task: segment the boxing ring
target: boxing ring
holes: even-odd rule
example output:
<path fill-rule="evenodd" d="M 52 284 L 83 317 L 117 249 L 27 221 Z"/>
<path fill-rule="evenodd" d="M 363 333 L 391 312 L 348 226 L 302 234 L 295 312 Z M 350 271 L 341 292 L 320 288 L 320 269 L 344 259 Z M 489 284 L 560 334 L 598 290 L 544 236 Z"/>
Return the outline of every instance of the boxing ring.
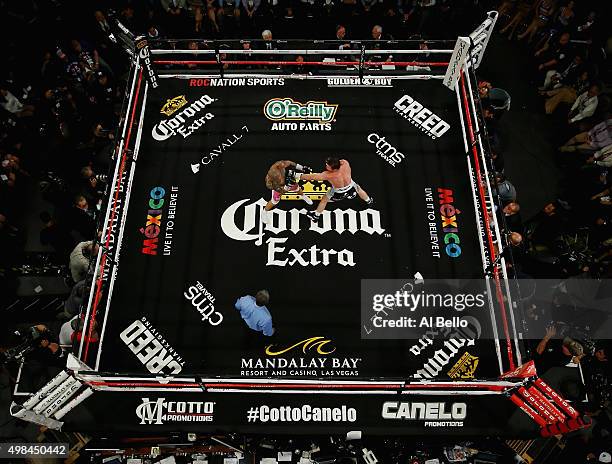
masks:
<path fill-rule="evenodd" d="M 231 49 L 184 50 L 137 42 L 125 114 L 114 156 L 114 173 L 101 229 L 100 252 L 92 268 L 93 286 L 84 315 L 90 335 L 96 329 L 101 339 L 96 345 L 84 337 L 75 347 L 66 370 L 22 405 L 13 405 L 13 415 L 53 427 L 87 431 L 113 430 L 123 432 L 179 431 L 264 433 L 345 433 L 354 429 L 373 434 L 426 435 L 434 429 L 445 434 L 513 436 L 556 433 L 585 426 L 577 411 L 538 378 L 532 363 L 525 362 L 520 314 L 506 270 L 505 238 L 495 212 L 498 203 L 489 167 L 486 134 L 480 115 L 475 74 L 497 17 L 493 12 L 478 29 L 455 45 L 431 42 L 428 49 L 398 48 L 251 50 Z M 469 327 L 422 331 L 424 338 L 391 339 L 370 337 L 380 320 L 364 318 L 359 305 L 363 281 L 395 279 L 417 285 L 431 279 L 476 279 L 486 287 L 486 307 Z M 268 168 L 277 160 L 291 160 L 321 172 L 330 155 L 350 161 L 352 177 L 375 201 L 369 205 L 357 198 L 330 203 L 318 224 L 306 217 L 310 207 L 298 195 L 287 192 L 265 222 L 262 212 L 271 194 L 264 181 Z M 270 309 L 276 333 L 265 343 L 253 338 L 233 303 L 264 288 L 270 292 Z M 330 187 L 321 181 L 299 181 L 306 196 L 316 204 Z M 117 412 L 111 417 L 102 413 L 111 406 Z"/>

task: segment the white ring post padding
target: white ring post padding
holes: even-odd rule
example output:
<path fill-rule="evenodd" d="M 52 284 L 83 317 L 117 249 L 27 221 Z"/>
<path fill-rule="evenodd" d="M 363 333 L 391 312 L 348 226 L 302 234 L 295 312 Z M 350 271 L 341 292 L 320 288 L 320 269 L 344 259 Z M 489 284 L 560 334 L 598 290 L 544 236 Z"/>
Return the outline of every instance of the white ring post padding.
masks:
<path fill-rule="evenodd" d="M 77 396 L 56 412 L 53 417 L 58 420 L 62 419 L 64 415 L 70 411 L 79 404 L 94 393 L 94 390 L 90 388 L 87 388 Z"/>
<path fill-rule="evenodd" d="M 67 379 L 68 379 L 69 375 L 66 371 L 62 371 L 56 376 L 52 379 L 41 389 L 23 404 L 24 409 L 30 409 L 36 405 L 37 403 L 45 398 L 48 392 L 55 388 L 62 383 Z"/>
<path fill-rule="evenodd" d="M 71 376 L 62 382 L 47 396 L 42 400 L 38 404 L 32 408 L 33 412 L 39 414 L 45 409 L 51 405 L 55 400 L 59 398 L 67 392 L 73 390 L 71 396 L 74 392 L 73 388 L 76 387 L 76 389 L 80 388 L 82 384 L 79 380 L 72 376 Z"/>

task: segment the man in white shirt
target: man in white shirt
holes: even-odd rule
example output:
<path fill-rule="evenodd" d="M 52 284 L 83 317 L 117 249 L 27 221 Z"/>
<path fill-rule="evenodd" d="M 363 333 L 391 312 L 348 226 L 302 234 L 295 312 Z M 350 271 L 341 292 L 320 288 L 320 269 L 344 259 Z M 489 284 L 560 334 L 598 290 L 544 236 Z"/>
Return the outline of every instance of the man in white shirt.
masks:
<path fill-rule="evenodd" d="M 607 168 L 612 168 L 612 143 L 604 148 L 594 153 L 592 157 L 587 160 L 587 162 L 599 166 Z"/>
<path fill-rule="evenodd" d="M 599 84 L 593 84 L 586 93 L 585 92 L 579 96 L 574 103 L 568 115 L 568 121 L 570 124 L 587 118 L 593 115 L 598 105 L 598 96 L 601 92 L 601 88 Z"/>
<path fill-rule="evenodd" d="M 75 331 L 79 325 L 79 315 L 75 315 L 73 318 L 66 322 L 62 325 L 59 334 L 59 343 L 60 347 L 65 350 L 69 350 L 72 345 L 72 336 Z"/>
<path fill-rule="evenodd" d="M 72 277 L 75 282 L 78 282 L 85 279 L 89 266 L 90 260 L 97 256 L 99 248 L 97 244 L 94 245 L 92 241 L 84 241 L 76 245 L 76 246 L 70 254 L 69 267 Z"/>
<path fill-rule="evenodd" d="M 35 108 L 31 105 L 25 105 L 7 89 L 3 88 L 0 88 L 0 105 L 2 108 L 18 117 L 25 117 L 32 116 Z"/>

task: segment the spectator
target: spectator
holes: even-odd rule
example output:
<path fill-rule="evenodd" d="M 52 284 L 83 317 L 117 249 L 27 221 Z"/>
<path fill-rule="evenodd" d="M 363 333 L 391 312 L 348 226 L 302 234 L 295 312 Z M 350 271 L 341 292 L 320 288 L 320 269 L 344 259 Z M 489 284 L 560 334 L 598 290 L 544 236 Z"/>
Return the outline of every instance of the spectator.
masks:
<path fill-rule="evenodd" d="M 372 40 L 376 41 L 381 40 L 384 38 L 382 36 L 383 30 L 382 26 L 378 25 L 374 25 L 372 29 L 371 36 Z"/>
<path fill-rule="evenodd" d="M 255 27 L 255 22 L 257 13 L 261 4 L 261 0 L 242 0 L 242 8 L 244 9 L 245 17 L 244 15 L 245 24 L 244 22 L 245 32 L 246 30 L 250 36 Z"/>
<path fill-rule="evenodd" d="M 73 56 L 68 56 L 60 47 L 56 51 L 56 55 L 61 62 L 63 67 L 63 73 L 67 78 L 72 87 L 75 91 L 82 92 L 82 87 L 86 77 L 83 68 L 81 67 L 77 58 Z"/>
<path fill-rule="evenodd" d="M 207 29 L 211 29 L 212 27 L 212 32 L 216 34 L 220 33 L 220 28 L 217 22 L 217 7 L 216 9 L 217 1 L 215 0 L 206 0 L 205 9 L 206 7 L 206 18 L 208 26 Z M 202 32 L 202 20 L 200 11 L 200 7 L 196 7 L 195 14 L 195 32 Z"/>
<path fill-rule="evenodd" d="M 587 161 L 590 165 L 591 163 L 595 166 L 599 166 L 607 169 L 612 168 L 612 143 L 604 148 L 594 153 L 592 157 L 590 157 Z"/>
<path fill-rule="evenodd" d="M 82 168 L 80 173 L 82 185 L 81 192 L 83 196 L 85 196 L 89 203 L 94 204 L 98 204 L 102 199 L 106 182 L 106 176 L 98 175 L 93 171 L 92 167 L 88 165 Z"/>
<path fill-rule="evenodd" d="M 564 221 L 562 216 L 559 212 L 556 203 L 549 203 L 539 212 L 525 224 L 529 239 L 535 246 L 540 245 L 551 248 L 554 241 L 564 230 Z"/>
<path fill-rule="evenodd" d="M 146 34 L 147 39 L 151 40 L 155 40 L 163 38 L 158 28 L 154 24 L 150 24 L 147 29 Z M 200 31 L 197 29 L 196 27 L 196 31 Z"/>
<path fill-rule="evenodd" d="M 80 41 L 74 38 L 71 42 L 71 49 L 76 61 L 77 61 L 83 70 L 86 76 L 90 75 L 100 69 L 100 58 L 97 50 L 88 46 L 84 48 Z"/>
<path fill-rule="evenodd" d="M 350 50 L 352 47 L 350 43 L 347 39 L 347 34 L 346 27 L 340 24 L 336 26 L 335 40 L 339 42 L 337 45 L 339 50 Z"/>
<path fill-rule="evenodd" d="M 112 124 L 114 117 L 114 112 L 115 90 L 109 75 L 102 71 L 98 71 L 91 77 L 87 91 L 90 104 L 94 106 L 97 110 L 99 120 L 107 124 Z"/>
<path fill-rule="evenodd" d="M 539 59 L 540 63 L 538 67 L 538 71 L 546 71 L 552 69 L 555 73 L 558 68 L 563 68 L 572 59 L 570 47 L 570 34 L 566 32 L 561 34 L 557 43 L 553 46 L 551 46 L 549 41 L 540 49 L 535 53 L 535 57 Z"/>
<path fill-rule="evenodd" d="M 181 37 L 185 34 L 186 26 L 187 4 L 186 0 L 160 0 L 162 8 L 166 13 L 166 29 L 176 36 Z"/>
<path fill-rule="evenodd" d="M 529 14 L 532 9 L 533 0 L 520 0 L 517 7 L 516 11 L 514 15 L 506 25 L 506 26 L 499 31 L 502 35 L 510 31 L 510 33 L 508 37 L 511 41 L 518 26 L 522 24 Z"/>
<path fill-rule="evenodd" d="M 556 343 L 550 343 L 557 333 L 555 324 L 552 324 L 546 331 L 545 335 L 536 348 L 536 353 L 543 361 L 546 367 L 561 366 L 576 367 L 585 356 L 584 350 L 581 344 L 569 337 L 565 337 L 560 344 L 557 339 Z"/>
<path fill-rule="evenodd" d="M 515 202 L 510 202 L 501 209 L 502 213 L 504 217 L 504 221 L 510 231 L 519 232 L 523 231 L 522 221 L 519 213 L 520 211 L 520 205 Z"/>
<path fill-rule="evenodd" d="M 74 247 L 74 242 L 70 235 L 69 231 L 64 227 L 56 222 L 48 212 L 45 211 L 40 214 L 40 218 L 44 225 L 40 233 L 40 240 L 42 244 L 51 246 L 55 251 L 59 260 L 63 261 L 65 256 L 69 254 Z"/>
<path fill-rule="evenodd" d="M 570 0 L 567 4 L 561 7 L 558 12 L 556 16 L 555 21 L 552 27 L 553 28 L 552 33 L 559 31 L 563 32 L 568 30 L 575 18 L 575 0 Z"/>
<path fill-rule="evenodd" d="M 111 32 L 110 26 L 103 12 L 99 10 L 95 10 L 94 14 L 96 26 L 96 31 L 99 42 L 104 42 L 107 40 L 108 36 Z"/>
<path fill-rule="evenodd" d="M 576 39 L 591 43 L 593 34 L 597 20 L 597 14 L 592 10 L 587 16 L 576 28 Z"/>
<path fill-rule="evenodd" d="M 264 30 L 261 35 L 264 42 L 262 48 L 268 50 L 272 50 L 276 48 L 273 42 L 272 41 L 273 35 L 272 37 L 272 32 L 269 30 Z"/>
<path fill-rule="evenodd" d="M 370 48 L 373 49 L 378 50 L 386 48 L 382 42 L 385 40 L 392 40 L 392 38 L 388 38 L 383 35 L 383 30 L 382 26 L 378 25 L 374 25 L 371 32 L 371 36 L 373 43 L 369 44 Z M 384 61 L 389 62 L 393 59 L 392 55 L 370 55 L 369 59 L 376 62 L 382 62 Z"/>
<path fill-rule="evenodd" d="M 592 116 L 597 108 L 598 104 L 598 97 L 601 91 L 601 86 L 598 84 L 592 84 L 589 90 L 581 94 L 576 100 L 572 106 L 568 116 L 568 123 L 574 123 L 584 120 Z"/>
<path fill-rule="evenodd" d="M 223 27 L 227 35 L 232 36 L 235 34 L 238 28 L 241 16 L 240 10 L 241 0 L 218 0 L 219 9 L 218 7 L 217 21 L 222 29 Z"/>
<path fill-rule="evenodd" d="M 436 0 L 413 0 L 413 7 L 408 14 L 407 20 L 413 18 L 417 18 L 412 21 L 417 23 L 415 30 L 419 34 L 427 34 L 431 32 L 436 14 Z"/>
<path fill-rule="evenodd" d="M 24 105 L 16 96 L 11 93 L 8 89 L 0 87 L 0 105 L 2 108 L 20 118 L 33 116 L 34 112 L 34 106 L 30 105 Z"/>
<path fill-rule="evenodd" d="M 79 242 L 70 254 L 70 259 L 69 266 L 72 279 L 75 283 L 85 279 L 89 268 L 90 262 L 93 258 L 97 256 L 99 249 L 98 245 L 93 243 L 92 241 L 88 241 L 84 242 Z"/>
<path fill-rule="evenodd" d="M 99 343 L 99 335 L 97 329 L 97 321 L 94 320 L 91 326 L 91 335 L 89 335 L 90 325 L 85 326 L 83 318 L 77 315 L 70 320 L 64 323 L 61 328 L 59 338 L 59 343 L 62 349 L 67 352 L 72 351 L 72 347 L 74 343 L 80 343 L 83 338 L 90 343 Z"/>
<path fill-rule="evenodd" d="M 516 196 L 517 194 L 516 189 L 513 184 L 509 182 L 503 174 L 497 174 L 496 179 L 498 190 L 502 203 L 506 204 L 511 203 L 516 201 Z"/>
<path fill-rule="evenodd" d="M 96 226 L 94 210 L 90 209 L 89 203 L 87 199 L 84 195 L 80 194 L 75 197 L 74 205 L 71 211 L 70 224 L 72 226 L 72 230 L 77 234 L 77 237 L 87 240 L 92 239 L 95 233 Z"/>
<path fill-rule="evenodd" d="M 566 82 L 573 82 L 581 73 L 583 69 L 583 56 L 577 53 L 569 63 L 556 66 L 557 69 L 549 70 L 547 71 L 543 86 L 539 88 L 542 95 L 548 90 L 561 87 Z"/>
<path fill-rule="evenodd" d="M 595 404 L 596 408 L 604 407 L 609 403 L 612 398 L 612 376 L 609 361 L 608 353 L 609 347 L 604 343 L 598 341 L 593 356 L 587 358 L 585 364 L 585 368 L 589 386 L 589 398 Z"/>
<path fill-rule="evenodd" d="M 548 96 L 544 106 L 546 114 L 553 114 L 560 104 L 574 104 L 578 96 L 587 90 L 589 86 L 589 75 L 588 71 L 584 70 L 572 81 L 573 76 L 569 75 L 561 82 L 562 86 L 552 90 L 544 92 L 544 95 Z"/>
<path fill-rule="evenodd" d="M 608 118 L 596 125 L 590 131 L 584 131 L 576 135 L 567 141 L 564 145 L 559 148 L 559 151 L 564 152 L 573 152 L 579 150 L 591 151 L 601 149 L 611 144 L 612 144 L 612 119 L 608 114 Z"/>
<path fill-rule="evenodd" d="M 531 22 L 525 31 L 517 36 L 518 40 L 521 40 L 528 36 L 528 43 L 532 42 L 537 32 L 549 23 L 555 12 L 557 7 L 557 0 L 538 0 L 534 8 L 535 13 Z"/>
<path fill-rule="evenodd" d="M 91 287 L 91 279 L 85 279 L 76 283 L 73 287 L 69 296 L 64 303 L 64 309 L 57 317 L 60 319 L 69 319 L 80 313 L 81 309 L 86 305 Z"/>
<path fill-rule="evenodd" d="M 75 331 L 78 327 L 79 323 L 79 317 L 80 316 L 76 315 L 67 321 L 61 326 L 59 334 L 59 344 L 61 348 L 65 351 L 71 351 L 72 345 L 72 338 Z"/>

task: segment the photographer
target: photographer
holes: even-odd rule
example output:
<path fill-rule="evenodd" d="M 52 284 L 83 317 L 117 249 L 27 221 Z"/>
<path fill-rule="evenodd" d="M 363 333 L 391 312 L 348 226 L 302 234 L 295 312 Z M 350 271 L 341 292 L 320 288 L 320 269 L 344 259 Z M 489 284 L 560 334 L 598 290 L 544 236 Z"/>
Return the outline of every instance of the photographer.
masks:
<path fill-rule="evenodd" d="M 589 392 L 589 397 L 596 407 L 600 407 L 612 399 L 612 376 L 608 358 L 609 346 L 602 342 L 598 342 L 595 347 L 594 355 L 585 360 L 585 370 L 588 381 L 587 384 L 592 388 Z"/>
<path fill-rule="evenodd" d="M 58 87 L 46 90 L 44 94 L 46 110 L 49 115 L 48 119 L 55 121 L 55 126 L 50 134 L 58 133 L 64 138 L 69 138 L 71 129 L 80 118 L 77 108 L 76 102 L 71 93 L 69 92 L 67 87 L 59 86 Z"/>
<path fill-rule="evenodd" d="M 38 324 L 23 330 L 16 331 L 15 334 L 19 340 L 17 344 L 0 354 L 0 364 L 21 359 L 25 357 L 32 358 L 50 364 L 59 364 L 63 362 L 63 353 L 55 336 L 44 324 Z"/>
<path fill-rule="evenodd" d="M 91 166 L 88 165 L 83 167 L 80 172 L 82 185 L 81 190 L 82 195 L 87 199 L 88 203 L 96 206 L 100 203 L 103 196 L 108 176 L 95 173 Z"/>
<path fill-rule="evenodd" d="M 576 367 L 586 355 L 582 345 L 577 341 L 567 336 L 562 340 L 554 338 L 557 334 L 557 328 L 554 323 L 546 329 L 546 333 L 543 338 L 536 347 L 537 356 L 535 357 L 536 365 L 540 370 L 542 367 L 545 369 L 562 366 L 569 367 Z"/>

